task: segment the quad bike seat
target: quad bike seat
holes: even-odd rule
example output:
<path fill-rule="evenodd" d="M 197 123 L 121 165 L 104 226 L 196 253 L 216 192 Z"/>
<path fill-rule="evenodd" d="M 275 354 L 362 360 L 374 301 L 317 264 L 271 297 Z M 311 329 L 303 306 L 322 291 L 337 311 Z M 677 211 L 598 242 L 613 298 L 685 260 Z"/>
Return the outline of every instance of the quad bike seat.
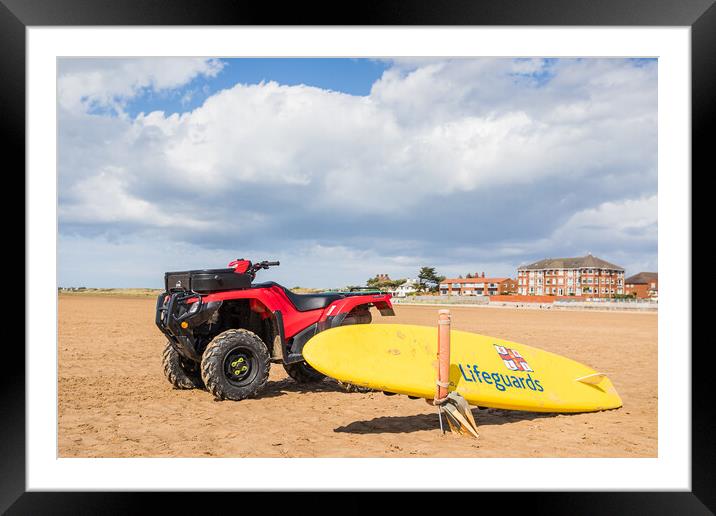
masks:
<path fill-rule="evenodd" d="M 345 295 L 329 293 L 323 294 L 298 294 L 291 291 L 285 287 L 274 282 L 265 282 L 267 283 L 254 284 L 253 287 L 267 287 L 276 286 L 282 289 L 288 298 L 298 311 L 302 312 L 307 311 L 325 308 L 333 302 L 346 296 Z"/>
<path fill-rule="evenodd" d="M 344 297 L 342 294 L 298 294 L 294 293 L 289 290 L 284 288 L 285 293 L 289 299 L 294 305 L 299 312 L 307 311 L 324 308 L 331 304 L 333 302 Z"/>

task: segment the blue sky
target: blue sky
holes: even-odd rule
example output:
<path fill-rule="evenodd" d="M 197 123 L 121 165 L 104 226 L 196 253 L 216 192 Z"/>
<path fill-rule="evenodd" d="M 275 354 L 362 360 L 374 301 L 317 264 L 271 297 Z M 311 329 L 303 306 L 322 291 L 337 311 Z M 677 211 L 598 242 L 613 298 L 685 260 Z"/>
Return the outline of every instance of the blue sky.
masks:
<path fill-rule="evenodd" d="M 159 287 L 164 270 L 221 267 L 236 257 L 282 260 L 282 266 L 268 277 L 289 286 L 332 287 L 361 283 L 378 272 L 408 278 L 425 264 L 448 276 L 480 271 L 513 277 L 518 265 L 546 257 L 579 256 L 589 252 L 626 267 L 628 273 L 657 269 L 656 208 L 657 61 L 636 59 L 225 59 L 183 58 L 83 59 L 61 59 L 58 66 L 59 276 L 60 286 Z"/>

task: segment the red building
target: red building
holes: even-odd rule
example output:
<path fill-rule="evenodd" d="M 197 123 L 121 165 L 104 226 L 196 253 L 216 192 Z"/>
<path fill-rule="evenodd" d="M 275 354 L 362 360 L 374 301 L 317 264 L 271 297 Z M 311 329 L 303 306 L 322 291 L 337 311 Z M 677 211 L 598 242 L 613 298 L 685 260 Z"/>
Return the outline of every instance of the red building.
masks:
<path fill-rule="evenodd" d="M 593 256 L 590 254 L 583 257 L 546 259 L 527 265 L 518 268 L 517 287 L 519 295 L 545 295 L 591 297 L 596 298 L 605 298 L 613 297 L 618 294 L 624 294 L 624 268 Z"/>
<path fill-rule="evenodd" d="M 480 275 L 476 274 L 475 277 L 465 278 L 451 278 L 443 280 L 440 284 L 439 289 L 441 295 L 460 295 L 464 296 L 477 295 L 482 295 L 486 296 L 507 294 L 516 292 L 517 286 L 515 280 L 505 277 L 485 277 L 484 272 Z"/>
<path fill-rule="evenodd" d="M 658 298 L 658 273 L 654 272 L 641 272 L 625 279 L 625 294 L 632 295 L 639 299 Z"/>

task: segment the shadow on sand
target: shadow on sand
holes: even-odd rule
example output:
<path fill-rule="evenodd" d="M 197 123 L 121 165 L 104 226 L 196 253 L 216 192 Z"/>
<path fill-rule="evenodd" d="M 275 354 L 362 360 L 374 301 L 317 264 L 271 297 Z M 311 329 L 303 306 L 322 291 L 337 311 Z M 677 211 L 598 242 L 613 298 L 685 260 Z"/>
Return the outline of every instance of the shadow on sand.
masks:
<path fill-rule="evenodd" d="M 396 433 L 407 433 L 419 431 L 435 430 L 439 427 L 437 411 L 435 413 L 406 416 L 383 416 L 364 421 L 356 421 L 345 426 L 335 428 L 334 432 L 342 433 L 365 434 Z M 502 425 L 519 421 L 554 417 L 568 414 L 548 413 L 540 413 L 494 409 L 473 409 L 472 412 L 478 426 Z"/>
<path fill-rule="evenodd" d="M 327 380 L 314 383 L 299 383 L 291 379 L 286 379 L 282 380 L 268 382 L 265 387 L 257 397 L 259 398 L 270 398 L 284 395 L 290 392 L 300 393 L 309 392 L 346 392 L 343 388 L 335 382 Z"/>

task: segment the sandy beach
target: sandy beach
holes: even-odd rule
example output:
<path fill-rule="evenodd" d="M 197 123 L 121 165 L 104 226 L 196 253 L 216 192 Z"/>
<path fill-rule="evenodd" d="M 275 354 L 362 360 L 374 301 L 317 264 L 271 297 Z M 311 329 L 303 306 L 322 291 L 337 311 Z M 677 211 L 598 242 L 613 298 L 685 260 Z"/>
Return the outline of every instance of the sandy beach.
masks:
<path fill-rule="evenodd" d="M 564 355 L 608 374 L 623 399 L 624 407 L 612 411 L 572 415 L 540 414 L 489 409 L 472 411 L 479 425 L 479 440 L 440 433 L 436 411 L 423 401 L 377 393 L 345 393 L 333 380 L 307 386 L 294 383 L 279 364 L 272 364 L 270 381 L 260 398 L 238 402 L 216 401 L 205 390 L 175 391 L 162 375 L 161 356 L 165 340 L 153 323 L 155 299 L 138 297 L 59 295 L 58 389 L 59 457 L 589 457 L 656 457 L 657 447 L 657 314 L 504 309 L 469 307 L 452 307 L 453 328 L 504 338 Z M 396 306 L 396 317 L 382 317 L 374 312 L 374 323 L 436 324 L 437 307 Z"/>

